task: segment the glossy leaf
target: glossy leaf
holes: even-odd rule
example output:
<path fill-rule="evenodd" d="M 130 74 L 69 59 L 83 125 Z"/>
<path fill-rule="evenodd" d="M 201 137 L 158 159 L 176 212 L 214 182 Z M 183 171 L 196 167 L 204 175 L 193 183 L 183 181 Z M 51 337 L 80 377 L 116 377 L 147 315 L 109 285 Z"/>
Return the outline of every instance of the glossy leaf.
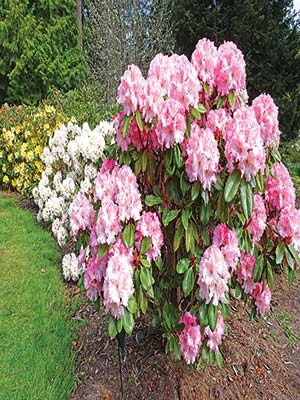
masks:
<path fill-rule="evenodd" d="M 252 212 L 253 208 L 253 191 L 250 184 L 243 179 L 241 181 L 240 192 L 240 196 L 243 212 L 246 219 L 248 221 L 251 217 Z"/>
<path fill-rule="evenodd" d="M 189 267 L 190 263 L 190 260 L 187 258 L 181 258 L 177 263 L 176 267 L 176 271 L 180 274 L 182 274 L 186 272 Z"/>
<path fill-rule="evenodd" d="M 185 296 L 188 296 L 192 290 L 193 289 L 195 280 L 194 279 L 194 274 L 192 268 L 190 268 L 184 273 L 184 277 L 182 283 L 182 288 Z"/>
<path fill-rule="evenodd" d="M 130 223 L 131 224 L 126 225 L 126 226 L 123 232 L 123 240 L 125 245 L 129 248 L 133 247 L 134 243 L 135 228 L 134 225 Z"/>
<path fill-rule="evenodd" d="M 240 183 L 241 179 L 241 174 L 239 170 L 234 170 L 232 174 L 228 177 L 225 187 L 224 194 L 224 198 L 225 202 L 231 202 L 234 198 L 239 188 Z"/>

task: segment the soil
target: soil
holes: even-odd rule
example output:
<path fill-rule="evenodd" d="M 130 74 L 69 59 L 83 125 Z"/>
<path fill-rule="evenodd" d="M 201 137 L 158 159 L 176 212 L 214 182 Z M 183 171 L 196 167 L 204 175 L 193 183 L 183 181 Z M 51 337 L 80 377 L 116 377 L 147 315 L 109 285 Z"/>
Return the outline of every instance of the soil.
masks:
<path fill-rule="evenodd" d="M 152 328 L 150 322 L 143 319 L 138 320 L 134 334 L 126 339 L 125 354 L 121 357 L 124 399 L 133 400 L 163 400 L 167 399 L 191 400 L 210 399 L 233 400 L 245 399 L 254 400 L 300 400 L 300 283 L 299 279 L 293 286 L 289 286 L 286 278 L 282 275 L 277 277 L 272 300 L 272 313 L 262 324 L 257 321 L 249 322 L 249 311 L 239 302 L 234 302 L 231 306 L 231 314 L 226 321 L 229 333 L 224 339 L 220 349 L 223 356 L 223 369 L 214 366 L 203 365 L 198 368 L 186 366 L 184 362 L 176 360 L 173 356 L 164 354 L 160 330 Z M 84 301 L 74 318 L 87 320 L 87 324 L 81 329 L 77 342 L 73 344 L 77 350 L 77 373 L 78 381 L 70 400 L 121 400 L 118 346 L 117 341 L 111 341 L 107 334 L 107 317 L 104 312 L 96 312 L 92 304 Z M 72 288 L 73 294 L 77 289 Z"/>
<path fill-rule="evenodd" d="M 85 321 L 73 346 L 77 355 L 76 384 L 70 400 L 206 400 L 214 399 L 227 400 L 300 400 L 300 280 L 298 271 L 298 280 L 290 287 L 284 275 L 277 276 L 272 298 L 271 312 L 261 325 L 257 320 L 249 322 L 249 310 L 245 309 L 241 302 L 233 301 L 231 305 L 231 314 L 226 321 L 228 332 L 224 339 L 220 349 L 223 357 L 223 368 L 203 364 L 197 367 L 189 366 L 170 355 L 165 355 L 160 331 L 151 327 L 151 317 L 143 317 L 136 321 L 136 327 L 132 337 L 126 337 L 125 353 L 121 354 L 123 386 L 123 399 L 120 388 L 119 354 L 117 340 L 111 341 L 107 333 L 107 316 L 104 311 L 96 312 L 93 305 L 83 296 L 80 307 L 72 318 Z M 33 202 L 17 197 L 17 206 L 28 209 L 35 215 L 37 210 Z M 81 296 L 77 285 L 68 285 L 69 296 Z M 72 244 L 70 243 L 62 251 L 62 255 L 71 250 Z M 11 193 L 1 192 L 1 197 L 14 195 Z"/>

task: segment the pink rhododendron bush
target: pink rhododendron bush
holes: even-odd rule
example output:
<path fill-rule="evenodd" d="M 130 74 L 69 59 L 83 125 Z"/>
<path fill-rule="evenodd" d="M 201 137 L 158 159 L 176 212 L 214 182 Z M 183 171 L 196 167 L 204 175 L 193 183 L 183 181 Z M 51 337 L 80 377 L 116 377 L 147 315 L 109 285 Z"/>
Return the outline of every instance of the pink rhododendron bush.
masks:
<path fill-rule="evenodd" d="M 80 243 L 86 261 L 83 282 L 88 298 L 96 302 L 101 301 L 106 311 L 110 316 L 108 329 L 111 339 L 122 333 L 132 334 L 136 318 L 150 310 L 153 316 L 153 324 L 159 323 L 163 327 L 166 352 L 173 351 L 190 364 L 201 358 L 222 365 L 221 346 L 231 297 L 242 299 L 250 306 L 251 318 L 262 317 L 270 308 L 271 294 L 274 284 L 274 271 L 284 271 L 292 282 L 299 262 L 300 240 L 300 212 L 295 207 L 295 191 L 287 170 L 280 160 L 279 145 L 278 109 L 269 95 L 263 94 L 256 98 L 251 105 L 247 103 L 245 64 L 243 56 L 234 43 L 226 42 L 217 48 L 206 38 L 198 42 L 190 62 L 185 56 L 173 55 L 169 57 L 159 54 L 152 60 L 146 79 L 135 65 L 130 65 L 120 81 L 117 101 L 123 107 L 115 121 L 118 148 L 116 159 L 105 159 L 94 180 L 92 190 L 75 195 L 70 208 L 71 232 L 76 243 Z"/>

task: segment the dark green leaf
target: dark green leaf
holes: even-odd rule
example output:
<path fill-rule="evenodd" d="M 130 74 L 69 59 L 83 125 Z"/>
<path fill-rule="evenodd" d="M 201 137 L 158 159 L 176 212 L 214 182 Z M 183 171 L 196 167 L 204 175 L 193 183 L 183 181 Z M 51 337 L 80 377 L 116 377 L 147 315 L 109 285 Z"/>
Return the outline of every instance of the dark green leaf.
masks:
<path fill-rule="evenodd" d="M 188 209 L 183 209 L 182 214 L 182 224 L 185 230 L 188 228 L 188 222 L 191 215 L 191 210 L 187 208 Z"/>
<path fill-rule="evenodd" d="M 275 255 L 276 253 L 276 264 L 280 264 L 282 263 L 285 252 L 285 243 L 283 242 L 279 242 L 276 248 Z"/>
<path fill-rule="evenodd" d="M 222 353 L 221 355 L 220 351 L 216 351 L 218 352 L 215 352 L 216 361 L 219 368 L 222 368 Z"/>
<path fill-rule="evenodd" d="M 145 198 L 145 204 L 150 207 L 154 205 L 157 205 L 162 203 L 162 199 L 160 197 L 153 195 L 147 195 Z"/>
<path fill-rule="evenodd" d="M 143 254 L 145 254 L 149 249 L 152 243 L 152 241 L 151 237 L 144 237 L 141 242 L 140 251 Z"/>
<path fill-rule="evenodd" d="M 285 256 L 288 264 L 291 269 L 294 269 L 294 261 L 290 253 L 286 247 L 285 249 Z"/>
<path fill-rule="evenodd" d="M 178 249 L 179 249 L 183 235 L 184 235 L 184 229 L 182 225 L 180 225 L 176 230 L 174 235 L 173 242 L 173 249 L 175 253 Z"/>
<path fill-rule="evenodd" d="M 224 198 L 225 202 L 231 202 L 234 198 L 238 190 L 240 184 L 241 178 L 241 174 L 239 170 L 234 170 L 232 174 L 228 177 L 225 187 L 224 194 Z"/>
<path fill-rule="evenodd" d="M 182 258 L 177 262 L 176 271 L 180 274 L 182 274 L 186 272 L 189 267 L 190 263 L 190 260 L 187 258 Z"/>
<path fill-rule="evenodd" d="M 253 276 L 254 282 L 256 282 L 260 281 L 262 274 L 264 266 L 264 259 L 263 255 L 259 255 L 256 260 Z"/>
<path fill-rule="evenodd" d="M 148 301 L 142 289 L 139 292 L 138 299 L 140 308 L 144 315 L 146 313 L 148 304 Z"/>
<path fill-rule="evenodd" d="M 292 245 L 290 244 L 288 247 L 289 250 L 292 255 L 298 266 L 300 266 L 300 258 L 298 253 Z"/>
<path fill-rule="evenodd" d="M 243 212 L 246 219 L 248 221 L 251 217 L 252 212 L 253 208 L 253 192 L 250 184 L 243 179 L 241 181 L 240 192 L 240 196 Z"/>
<path fill-rule="evenodd" d="M 133 331 L 134 325 L 134 320 L 133 316 L 129 311 L 125 310 L 124 315 L 122 319 L 123 319 L 123 325 L 125 332 L 129 335 L 131 335 Z"/>
<path fill-rule="evenodd" d="M 100 244 L 98 248 L 98 257 L 101 258 L 106 254 L 109 248 L 110 247 L 106 244 Z"/>
<path fill-rule="evenodd" d="M 130 124 L 133 118 L 133 115 L 129 115 L 131 116 L 127 116 L 126 115 L 125 120 L 122 131 L 122 136 L 125 137 L 126 137 L 127 133 L 128 133 Z"/>
<path fill-rule="evenodd" d="M 196 108 L 192 108 L 191 113 L 192 115 L 195 119 L 200 120 L 201 116 L 199 110 Z"/>
<path fill-rule="evenodd" d="M 192 268 L 190 268 L 184 273 L 184 277 L 182 283 L 182 287 L 185 297 L 189 295 L 192 290 L 194 286 L 194 274 Z"/>
<path fill-rule="evenodd" d="M 274 277 L 272 267 L 269 261 L 267 261 L 267 280 L 271 291 L 274 287 Z"/>
<path fill-rule="evenodd" d="M 208 306 L 208 320 L 209 326 L 212 332 L 214 331 L 216 326 L 218 315 L 218 308 L 211 303 Z"/>
<path fill-rule="evenodd" d="M 204 327 L 208 326 L 209 322 L 208 321 L 208 307 L 204 302 L 200 304 L 199 311 L 199 319 L 202 325 L 206 326 Z"/>
<path fill-rule="evenodd" d="M 197 107 L 199 111 L 201 114 L 205 114 L 207 111 L 205 107 L 202 103 L 199 103 Z"/>
<path fill-rule="evenodd" d="M 128 302 L 128 306 L 127 307 L 129 311 L 133 314 L 137 314 L 136 313 L 138 309 L 138 307 L 136 299 L 134 295 L 132 296 L 131 297 Z"/>
<path fill-rule="evenodd" d="M 197 199 L 199 195 L 200 189 L 200 183 L 197 181 L 193 183 L 191 191 L 191 200 L 193 201 Z"/>
<path fill-rule="evenodd" d="M 222 96 L 223 97 L 219 97 L 217 104 L 217 109 L 218 109 L 222 108 L 225 102 L 225 100 L 226 98 Z"/>
<path fill-rule="evenodd" d="M 152 278 L 151 269 L 147 268 L 142 268 L 140 274 L 140 278 L 143 288 L 147 291 L 151 288 L 152 284 Z"/>
<path fill-rule="evenodd" d="M 228 97 L 229 103 L 231 108 L 233 109 L 235 105 L 236 99 L 234 91 L 230 91 Z"/>
<path fill-rule="evenodd" d="M 116 323 L 116 321 L 110 314 L 109 318 L 108 329 L 108 333 L 110 338 L 113 339 L 116 337 L 117 333 L 118 333 Z"/>
<path fill-rule="evenodd" d="M 162 222 L 164 226 L 168 226 L 170 222 L 174 220 L 178 215 L 180 212 L 180 210 L 171 210 L 164 213 L 163 212 Z"/>
<path fill-rule="evenodd" d="M 134 225 L 131 223 L 127 225 L 126 226 L 123 232 L 123 239 L 124 243 L 128 248 L 133 247 L 134 243 L 134 239 L 135 229 Z"/>
<path fill-rule="evenodd" d="M 143 129 L 143 124 L 140 112 L 139 111 L 138 109 L 136 112 L 136 120 L 139 130 L 142 131 Z"/>

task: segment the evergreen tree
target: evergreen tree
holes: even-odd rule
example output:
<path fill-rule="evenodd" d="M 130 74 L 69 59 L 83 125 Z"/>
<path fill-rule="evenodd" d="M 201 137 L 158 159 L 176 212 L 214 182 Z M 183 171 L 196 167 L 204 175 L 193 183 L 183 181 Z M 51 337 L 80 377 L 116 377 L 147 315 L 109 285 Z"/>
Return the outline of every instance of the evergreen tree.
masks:
<path fill-rule="evenodd" d="M 43 98 L 53 86 L 63 91 L 67 91 L 79 85 L 83 77 L 83 59 L 81 55 L 78 26 L 76 19 L 76 2 L 72 0 L 0 0 L 0 102 L 33 103 Z"/>
<path fill-rule="evenodd" d="M 190 56 L 199 38 L 206 37 L 214 41 L 217 46 L 225 40 L 234 41 L 244 54 L 247 67 L 247 89 L 251 100 L 262 92 L 271 94 L 280 109 L 280 124 L 284 139 L 295 137 L 300 128 L 300 110 L 299 93 L 300 71 L 299 65 L 300 57 L 300 42 L 299 19 L 293 9 L 293 0 L 206 0 L 200 1 L 186 0 L 175 0 L 174 15 L 176 26 L 176 50 Z"/>

